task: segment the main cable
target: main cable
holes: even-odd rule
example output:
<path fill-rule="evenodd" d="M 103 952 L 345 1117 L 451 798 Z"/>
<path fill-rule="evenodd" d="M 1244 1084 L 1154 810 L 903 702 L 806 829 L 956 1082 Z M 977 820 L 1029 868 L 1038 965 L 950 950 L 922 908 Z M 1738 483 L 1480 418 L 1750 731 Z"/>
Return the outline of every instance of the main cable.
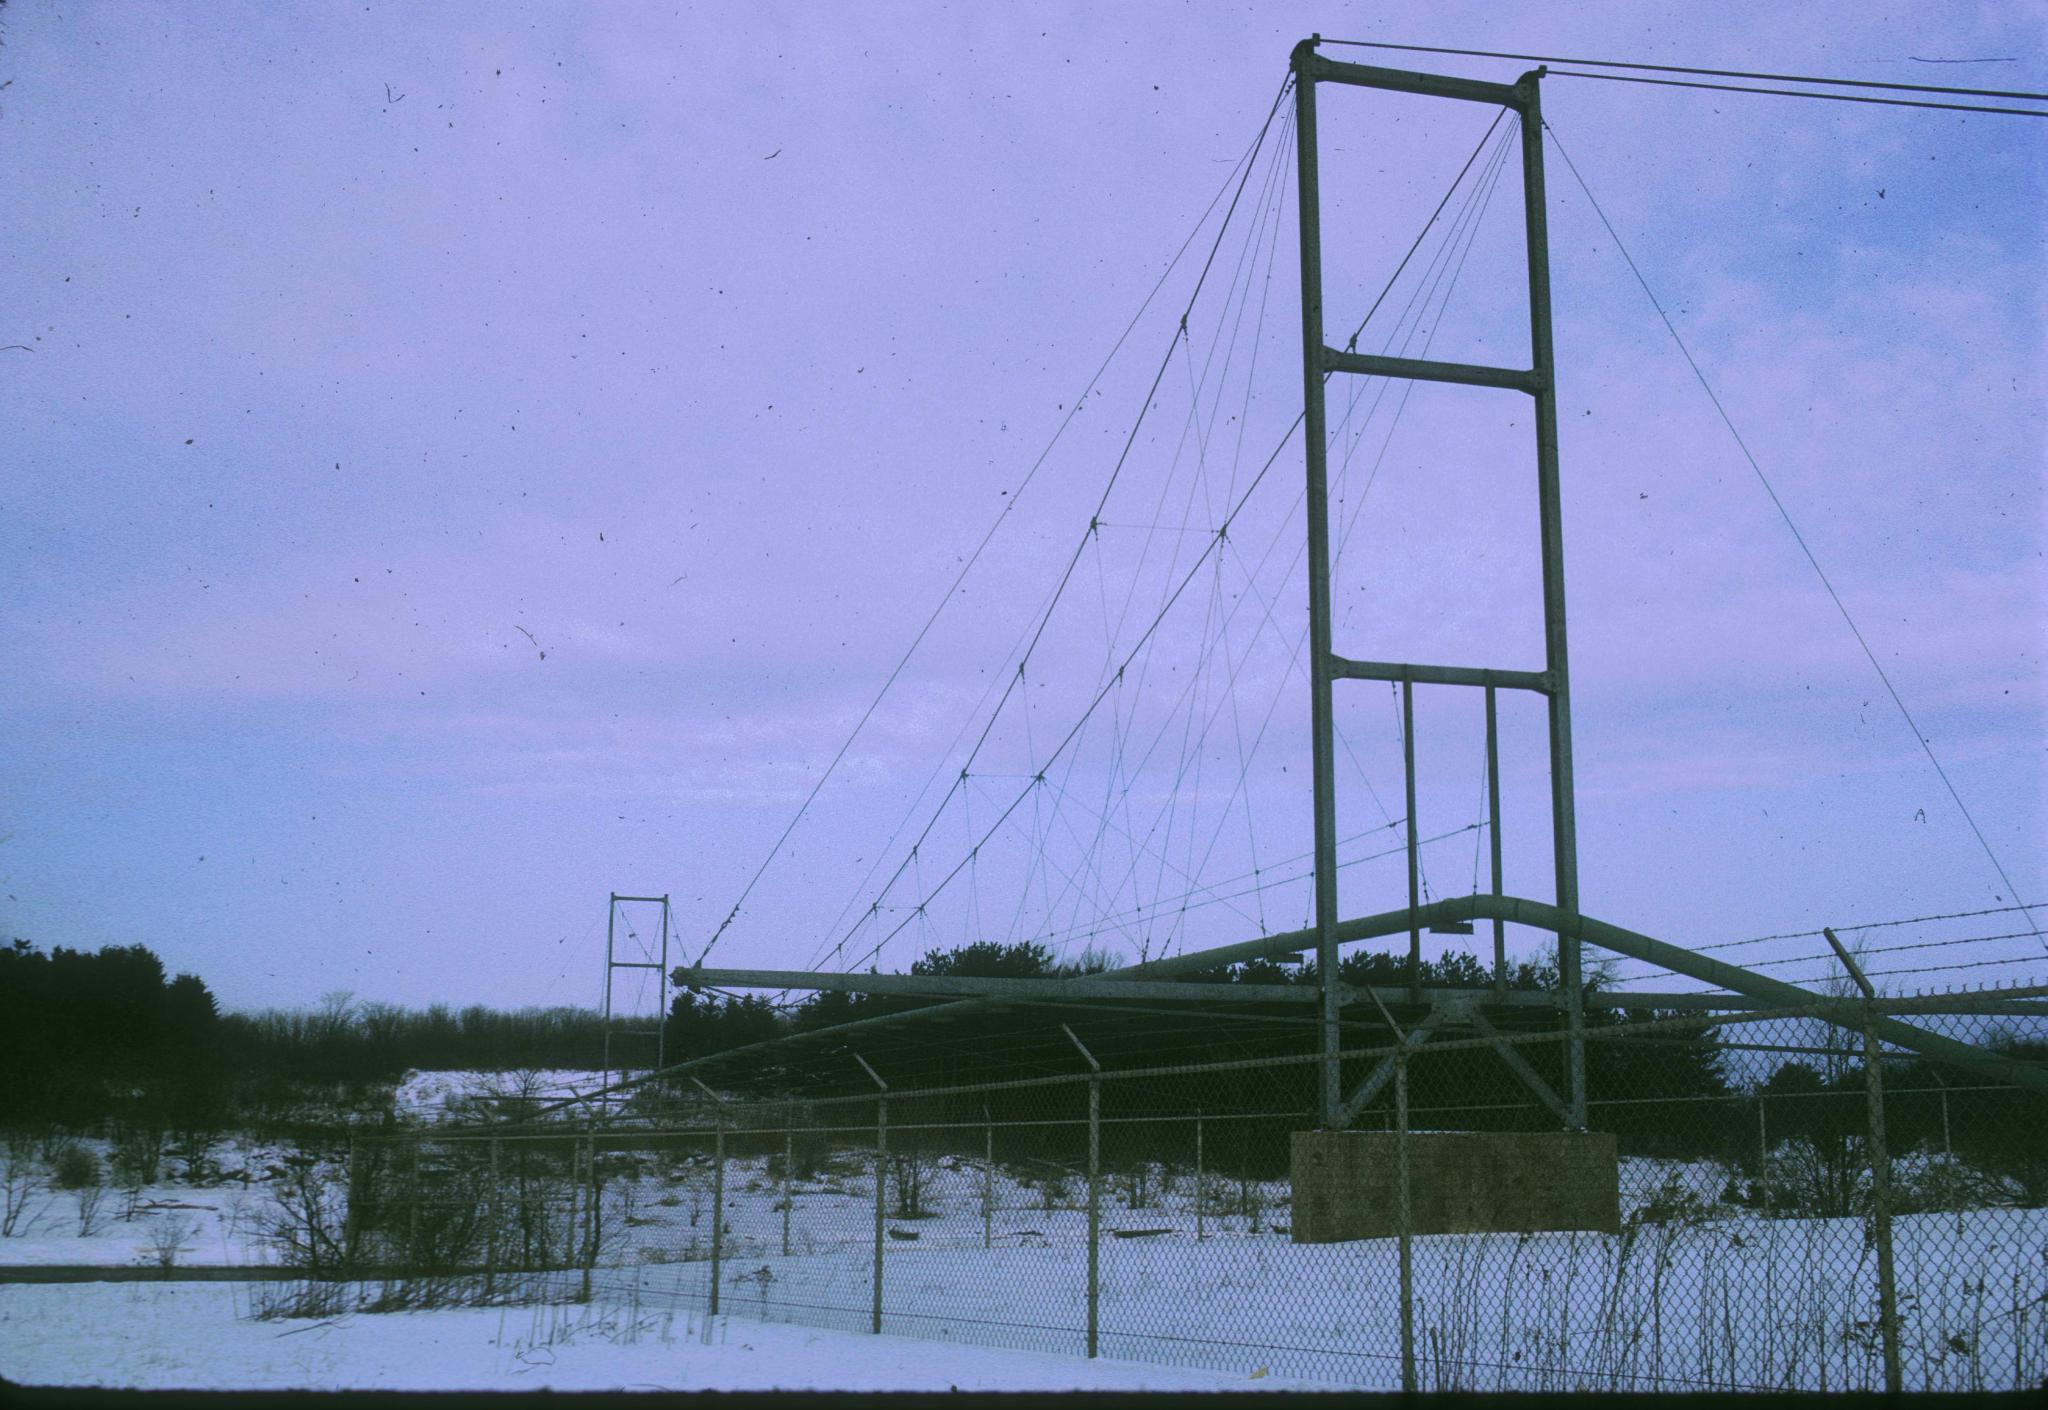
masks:
<path fill-rule="evenodd" d="M 1946 111 L 2048 118 L 2048 109 L 2037 109 L 1940 102 L 1694 81 L 1654 78 L 1630 74 L 1600 74 L 1561 69 L 1548 70 L 1548 76 L 1619 82 L 1671 87 L 1802 98 L 1829 101 Z"/>
<path fill-rule="evenodd" d="M 1634 276 L 1799 547 L 1951 797 L 2009 894 L 2016 902 L 2019 893 L 1896 688 L 1817 559 L 1670 318 L 1550 124 L 1545 121 L 1546 132 Z M 2048 944 L 2030 913 L 2022 912 L 2036 939 Z"/>
<path fill-rule="evenodd" d="M 970 750 L 959 777 L 964 780 L 1020 680 L 1024 679 L 1024 671 L 1072 576 L 1074 568 L 1093 533 L 1101 511 L 1119 479 L 1168 367 L 1187 334 L 1187 320 L 1201 292 L 1239 201 L 1256 165 L 1258 156 L 1292 81 L 1291 73 L 1282 82 L 1265 120 L 1244 161 L 1236 190 L 1173 335 L 1094 511 L 1078 545 L 1068 561 L 1013 673 L 1007 673 L 1007 683 L 978 739 Z M 885 882 L 881 894 L 886 895 L 919 851 L 954 792 L 950 790 L 912 846 L 910 853 Z M 712 947 L 708 943 L 698 963 Z M 899 926 L 890 932 L 891 937 L 903 927 Z"/>
<path fill-rule="evenodd" d="M 1818 85 L 2048 102 L 2048 93 L 1982 89 L 1869 80 L 1863 80 L 1596 59 L 1327 38 L 1320 41 L 1325 44 L 1461 56 L 1511 59 L 1528 62 L 1573 64 L 1586 66 Z"/>
<path fill-rule="evenodd" d="M 1018 487 L 1017 493 L 1010 497 L 929 616 L 833 758 L 798 808 L 797 812 L 748 881 L 740 896 L 698 956 L 696 963 L 700 966 L 711 950 L 737 917 L 747 898 L 801 821 L 807 810 L 844 758 L 859 735 L 935 624 L 967 575 L 972 570 L 991 541 L 1047 459 L 1063 434 L 1086 402 L 1090 393 L 1136 327 L 1144 313 L 1176 267 L 1225 191 L 1230 189 L 1230 178 L 1226 177 L 1225 181 L 1160 277 L 1118 338 L 1112 348 L 1072 406 Z M 1233 169 L 1233 176 L 1237 175 L 1237 167 L 1242 166 L 1247 179 L 1272 121 L 1288 88 L 1288 82 L 1284 79 L 1280 91 L 1257 136 L 1245 155 Z M 1209 267 L 1206 262 L 1202 273 L 1205 278 Z M 1226 229 L 1230 219 L 1227 214 L 1223 223 Z M 1213 247 L 1209 259 L 1215 258 Z M 1219 229 L 1218 242 L 1223 233 Z M 1185 327 L 1185 314 L 1181 324 Z"/>

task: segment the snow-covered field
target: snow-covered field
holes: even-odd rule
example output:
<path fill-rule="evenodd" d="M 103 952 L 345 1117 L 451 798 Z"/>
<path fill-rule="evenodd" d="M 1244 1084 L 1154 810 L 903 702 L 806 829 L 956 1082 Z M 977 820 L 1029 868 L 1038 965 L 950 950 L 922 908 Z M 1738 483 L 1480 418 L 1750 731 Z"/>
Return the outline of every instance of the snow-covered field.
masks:
<path fill-rule="evenodd" d="M 884 1222 L 881 1338 L 872 1337 L 876 1177 L 872 1157 L 858 1149 L 829 1153 L 811 1174 L 791 1181 L 761 1155 L 732 1155 L 717 1180 L 708 1142 L 669 1139 L 664 1150 L 606 1154 L 593 1301 L 576 1307 L 349 1314 L 332 1321 L 234 1320 L 276 1294 L 234 1284 L 0 1288 L 0 1351 L 56 1357 L 76 1307 L 63 1299 L 132 1299 L 133 1384 L 525 1385 L 541 1345 L 517 1329 L 545 1324 L 564 1386 L 680 1382 L 629 1371 L 663 1341 L 689 1343 L 691 1369 L 681 1384 L 742 1386 L 853 1333 L 859 1354 L 818 1350 L 819 1386 L 941 1384 L 886 1379 L 912 1365 L 1009 1367 L 1019 1386 L 1103 1385 L 1099 1380 L 1031 1379 L 1041 1356 L 1079 1358 L 1087 1348 L 1086 1180 L 1044 1163 L 929 1155 L 915 1162 L 920 1208 L 902 1207 L 903 1165 L 892 1169 Z M 1429 1236 L 1415 1240 L 1417 1360 L 1422 1384 L 1442 1388 L 1856 1388 L 1882 1385 L 1874 1254 L 1861 1219 L 1769 1219 L 1722 1202 L 1728 1171 L 1709 1162 L 1622 1161 L 1623 1233 Z M 1391 1239 L 1331 1245 L 1294 1245 L 1286 1183 L 1151 1167 L 1104 1179 L 1098 1304 L 1102 1356 L 1239 1382 L 1280 1378 L 1388 1390 L 1399 1385 L 1398 1253 Z M 2048 1209 L 1901 1215 L 1895 1223 L 1905 1379 L 1909 1387 L 1954 1390 L 2032 1387 L 2048 1376 Z M 82 1237 L 75 1194 L 38 1190 L 12 1237 L 0 1238 L 0 1264 L 156 1264 L 168 1229 L 176 1265 L 258 1265 L 277 1261 L 266 1228 L 282 1188 L 288 1153 L 240 1138 L 217 1146 L 195 1183 L 177 1159 L 136 1196 L 109 1190 L 94 1227 Z M 401 1366 L 440 1339 L 465 1350 L 417 1382 L 352 1376 L 358 1356 Z M 437 1119 L 436 1098 L 461 1094 L 457 1074 L 411 1081 L 414 1128 L 456 1134 Z M 217 1337 L 251 1349 L 239 1363 L 254 1380 L 179 1381 L 161 1377 L 197 1373 Z M 719 1307 L 727 1350 L 706 1347 L 714 1203 L 721 1204 Z M 897 1348 L 900 1337 L 955 1344 L 944 1353 Z"/>
<path fill-rule="evenodd" d="M 1286 1389 L 1288 1383 L 1158 1367 L 772 1325 L 734 1317 L 709 1318 L 684 1310 L 608 1303 L 351 1315 L 320 1321 L 276 1321 L 251 1318 L 253 1284 L 129 1284 L 0 1287 L 0 1374 L 26 1385 L 182 1389 L 601 1390 L 1157 1390 Z"/>
<path fill-rule="evenodd" d="M 166 1244 L 175 1265 L 255 1265 L 274 1261 L 260 1231 L 273 1200 L 267 1187 L 284 1173 L 284 1147 L 230 1136 L 206 1154 L 204 1174 L 195 1179 L 183 1160 L 171 1155 L 162 1160 L 157 1180 L 131 1190 L 106 1188 L 89 1220 L 82 1221 L 80 1192 L 51 1188 L 46 1179 L 31 1190 L 12 1237 L 0 1237 L 0 1265 L 159 1265 Z M 80 1142 L 107 1164 L 107 1141 L 89 1138 Z"/>
<path fill-rule="evenodd" d="M 1748 1218 L 1626 1241 L 1590 1234 L 1439 1236 L 1415 1240 L 1418 1356 L 1425 1384 L 1482 1388 L 1881 1387 L 1875 1326 L 1875 1267 L 1859 1220 L 1766 1221 Z M 1391 1240 L 1312 1246 L 1229 1233 L 1197 1243 L 1185 1235 L 1103 1243 L 1099 1292 L 1102 1354 L 1246 1373 L 1254 1369 L 1375 1389 L 1398 1388 L 1398 1256 Z M 1909 1385 L 1953 1390 L 2035 1384 L 2047 1370 L 2048 1216 L 2034 1210 L 2002 1224 L 1929 1214 L 1896 1221 Z M 1041 1246 L 888 1248 L 884 1268 L 884 1330 L 1074 1354 L 1084 1349 L 1086 1245 L 1061 1237 Z M 862 1330 L 870 1324 L 872 1251 L 850 1245 L 837 1254 L 735 1256 L 721 1268 L 721 1310 L 745 1316 Z M 708 1262 L 601 1270 L 597 1279 L 616 1296 L 636 1295 L 646 1304 L 706 1306 Z"/>

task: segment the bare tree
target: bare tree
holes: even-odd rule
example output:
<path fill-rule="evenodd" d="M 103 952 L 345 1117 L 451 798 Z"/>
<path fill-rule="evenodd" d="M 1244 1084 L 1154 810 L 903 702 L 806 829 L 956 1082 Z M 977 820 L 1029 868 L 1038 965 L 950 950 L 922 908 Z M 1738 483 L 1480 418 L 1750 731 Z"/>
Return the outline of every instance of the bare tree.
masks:
<path fill-rule="evenodd" d="M 893 1217 L 908 1219 L 922 1219 L 929 1213 L 925 1200 L 926 1177 L 930 1173 L 931 1161 L 923 1151 L 914 1147 L 906 1151 L 890 1152 L 888 1159 L 896 1196 Z"/>
<path fill-rule="evenodd" d="M 172 1214 L 159 1216 L 151 1221 L 149 1240 L 144 1250 L 160 1268 L 169 1269 L 175 1266 L 178 1254 L 185 1250 L 188 1240 L 196 1232 L 197 1224 L 181 1215 Z"/>
<path fill-rule="evenodd" d="M 343 1266 L 346 1252 L 344 1227 L 346 1199 L 339 1180 L 313 1156 L 297 1153 L 285 1157 L 286 1175 L 273 1186 L 273 1205 L 261 1222 L 262 1233 L 286 1265 L 307 1269 L 316 1275 Z"/>
<path fill-rule="evenodd" d="M 106 1185 L 97 1180 L 77 1188 L 74 1193 L 77 1207 L 78 1225 L 78 1237 L 90 1237 L 94 1230 L 100 1208 L 106 1193 Z"/>
<path fill-rule="evenodd" d="M 36 1141 L 24 1131 L 7 1134 L 4 1150 L 0 1155 L 0 1236 L 13 1236 L 22 1231 L 20 1226 L 39 1187 Z"/>

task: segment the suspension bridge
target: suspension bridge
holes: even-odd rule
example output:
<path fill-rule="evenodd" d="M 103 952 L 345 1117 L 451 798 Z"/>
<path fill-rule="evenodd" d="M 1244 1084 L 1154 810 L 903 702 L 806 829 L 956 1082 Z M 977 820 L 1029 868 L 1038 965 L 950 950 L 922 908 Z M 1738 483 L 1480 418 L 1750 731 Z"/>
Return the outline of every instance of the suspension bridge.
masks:
<path fill-rule="evenodd" d="M 1317 38 L 1299 45 L 1261 126 L 1105 361 L 1090 380 L 731 907 L 673 983 L 692 990 L 916 996 L 928 1004 L 759 1044 L 762 1061 L 912 1042 L 1005 1006 L 1040 1005 L 1121 1021 L 1134 1054 L 1180 1027 L 1283 1021 L 1316 1035 L 1322 1127 L 1342 1131 L 1388 1080 L 1390 1062 L 1346 1076 L 1346 1031 L 1488 1037 L 1567 1130 L 1586 1127 L 1585 1009 L 1802 1008 L 1862 1023 L 1848 980 L 1995 967 L 2003 991 L 1985 1001 L 2028 1013 L 2045 990 L 2027 973 L 2048 943 L 1904 700 L 1542 109 L 1549 77 L 1638 81 L 2036 116 L 2038 95 L 1848 81 L 1800 94 L 1783 75 L 1559 62 L 1499 83 L 1338 60 Z M 1553 157 L 1607 234 L 1973 834 L 2001 905 L 1709 945 L 1675 943 L 1587 914 L 1581 906 L 1558 388 L 1572 376 L 1554 352 L 1550 234 Z M 1083 438 L 1102 468 L 1064 547 L 1045 555 L 1046 595 L 975 626 L 987 684 L 886 836 L 863 840 L 864 873 L 799 970 L 735 966 L 753 899 L 867 731 L 888 719 L 894 689 L 1056 450 Z M 1447 104 L 1476 114 L 1477 140 L 1370 299 L 1330 226 L 1323 96 L 1360 93 Z M 1499 664 L 1363 659 L 1352 642 L 1416 634 L 1415 597 L 1388 595 L 1401 509 L 1428 514 L 1433 492 L 1513 506 L 1518 523 L 1499 545 L 1508 597 L 1535 606 L 1535 642 L 1498 630 Z M 882 973 L 940 944 L 1034 942 L 1086 972 L 1063 978 Z M 2039 1068 L 1895 1015 L 1877 1021 L 1884 1042 L 2000 1081 L 2048 1092 Z M 1418 717 L 1459 738 L 1475 806 L 1426 822 L 1420 800 L 1441 803 L 1454 787 L 1418 757 Z M 1426 984 L 1425 935 L 1472 936 L 1491 932 L 1483 987 Z M 1557 1090 L 1500 1037 L 1532 1009 L 1562 1021 L 1570 1057 Z M 1471 459 L 1461 429 L 1490 416 L 1519 429 L 1524 456 L 1456 488 Z M 1387 984 L 1346 981 L 1343 948 L 1406 935 L 1405 976 Z M 1210 980 L 1224 966 L 1307 960 L 1315 983 L 1235 984 L 1225 1001 Z M 1510 779 L 1542 778 L 1540 814 L 1526 790 L 1503 825 L 1504 755 Z M 614 965 L 665 970 L 672 923 L 665 898 L 660 950 Z M 1450 360 L 1440 348 L 1474 343 L 1516 351 L 1487 361 Z M 1472 288 L 1475 269 L 1497 282 L 1519 264 L 1521 297 Z M 1115 422 L 1106 388 L 1143 388 L 1128 423 Z M 1431 604 L 1441 620 L 1463 619 L 1455 576 Z M 1139 330 L 1164 323 L 1163 347 L 1143 361 Z M 1613 982 L 1588 986 L 1588 947 Z M 1367 513 L 1397 480 L 1401 507 Z M 1917 950 L 1898 967 L 1870 961 Z"/>

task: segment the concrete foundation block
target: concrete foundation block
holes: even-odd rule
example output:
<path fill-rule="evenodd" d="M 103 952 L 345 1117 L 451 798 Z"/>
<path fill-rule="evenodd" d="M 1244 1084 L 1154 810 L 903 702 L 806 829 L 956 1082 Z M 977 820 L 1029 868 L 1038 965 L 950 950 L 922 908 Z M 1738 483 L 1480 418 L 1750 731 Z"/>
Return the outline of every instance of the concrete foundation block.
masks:
<path fill-rule="evenodd" d="M 1554 1132 L 1537 1133 L 1429 1132 L 1409 1135 L 1411 1233 L 1418 1234 L 1587 1230 L 1614 1234 L 1619 1231 L 1618 1167 L 1615 1137 L 1604 1133 Z M 1396 1141 L 1392 1133 L 1307 1131 L 1292 1135 L 1292 1239 L 1300 1244 L 1392 1237 L 1397 1233 Z"/>

